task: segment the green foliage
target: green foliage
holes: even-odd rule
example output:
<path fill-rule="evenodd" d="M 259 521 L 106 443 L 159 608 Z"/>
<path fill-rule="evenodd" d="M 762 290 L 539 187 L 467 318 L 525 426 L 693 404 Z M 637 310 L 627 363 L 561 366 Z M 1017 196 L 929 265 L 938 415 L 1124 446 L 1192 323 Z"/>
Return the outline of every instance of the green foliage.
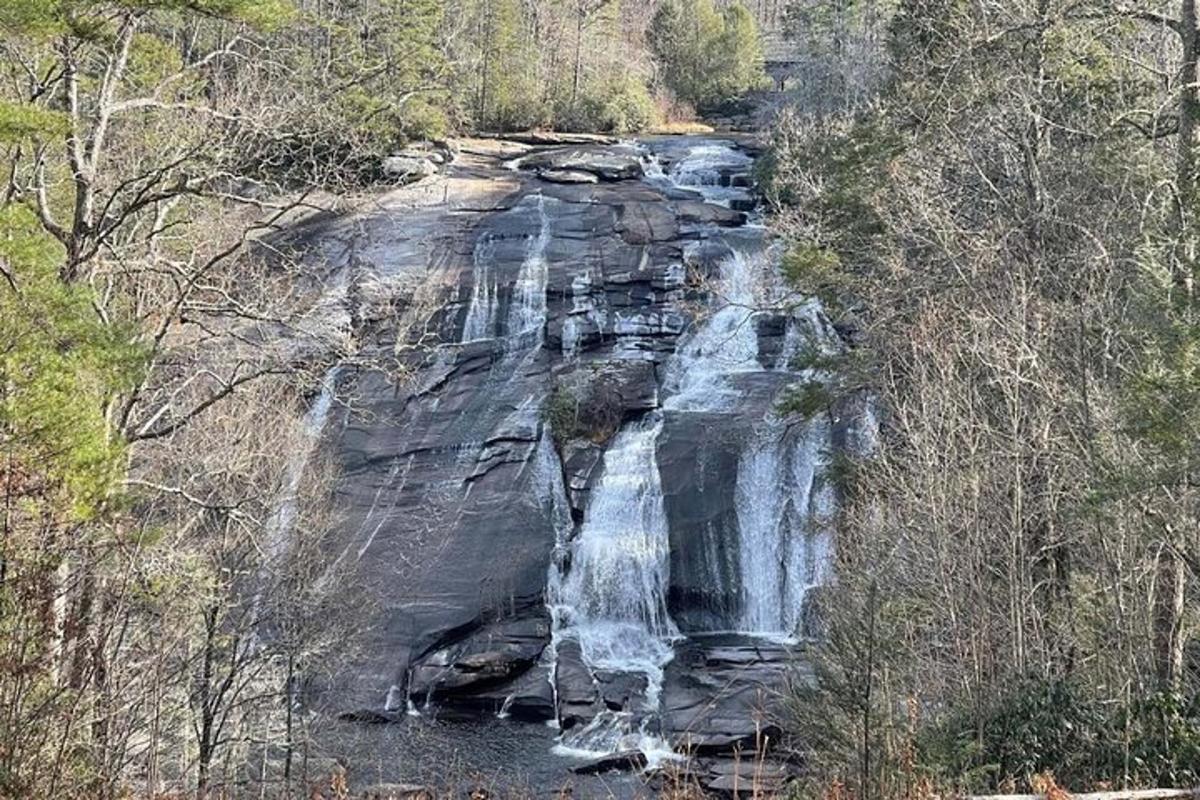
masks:
<path fill-rule="evenodd" d="M 30 139 L 48 139 L 65 134 L 69 125 L 67 117 L 62 113 L 50 111 L 26 103 L 16 103 L 0 100 L 0 143 L 18 142 Z"/>
<path fill-rule="evenodd" d="M 576 397 L 563 387 L 559 386 L 547 397 L 543 409 L 543 417 L 550 428 L 552 435 L 560 447 L 576 437 L 579 404 Z"/>
<path fill-rule="evenodd" d="M 766 184 L 765 190 L 774 203 L 781 206 L 816 203 L 811 213 L 825 222 L 828 229 L 837 233 L 841 243 L 867 242 L 882 233 L 882 226 L 871 200 L 886 183 L 889 163 L 903 152 L 905 140 L 880 117 L 863 117 L 843 130 L 816 137 L 789 136 L 785 131 L 778 131 L 760 175 Z M 780 164 L 804 164 L 806 174 L 819 176 L 820 191 L 814 195 L 792 174 L 780 169 Z M 844 259 L 853 254 L 844 252 L 839 255 Z"/>
<path fill-rule="evenodd" d="M 480 22 L 481 29 L 482 63 L 475 105 L 476 124 L 485 128 L 507 130 L 540 126 L 550 121 L 550 111 L 542 101 L 535 71 L 536 53 L 533 40 L 528 36 L 520 3 L 516 0 L 497 0 L 486 4 Z"/>
<path fill-rule="evenodd" d="M 1100 783 L 1170 786 L 1193 784 L 1200 776 L 1200 697 L 1185 698 L 1160 692 L 1115 705 L 1093 696 L 1079 684 L 1067 679 L 1028 679 L 990 702 L 979 719 L 975 713 L 954 715 L 941 724 L 922 732 L 917 745 L 921 767 L 944 782 L 956 783 L 969 791 L 988 791 L 1012 782 L 1022 785 L 1035 775 L 1051 771 L 1064 786 L 1085 787 Z"/>
<path fill-rule="evenodd" d="M 42 233 L 35 216 L 21 205 L 0 209 L 0 264 L 5 264 L 16 286 L 0 281 L 0 438 L 26 471 L 39 473 L 47 484 L 65 491 L 63 500 L 75 515 L 86 517 L 96 511 L 111 488 L 121 454 L 120 444 L 110 433 L 104 414 L 106 402 L 114 392 L 136 380 L 141 361 L 139 349 L 130 343 L 129 331 L 103 324 L 93 309 L 90 289 L 62 284 L 57 275 L 63 253 L 59 244 Z"/>
<path fill-rule="evenodd" d="M 1160 322 L 1154 335 L 1144 337 L 1142 362 L 1139 370 L 1130 375 L 1125 392 L 1125 417 L 1130 431 L 1169 460 L 1178 463 L 1195 456 L 1197 446 L 1195 421 L 1200 410 L 1200 328 L 1177 320 Z"/>
<path fill-rule="evenodd" d="M 560 122 L 555 127 L 566 130 L 593 131 L 616 133 L 631 133 L 644 129 L 653 123 L 655 115 L 654 103 L 645 85 L 629 76 L 610 80 L 594 80 L 589 83 L 582 95 L 573 106 L 569 102 L 559 116 Z"/>
<path fill-rule="evenodd" d="M 0 4 L 0 29 L 27 36 L 47 37 L 69 31 L 80 38 L 91 38 L 103 32 L 104 8 L 89 0 L 3 0 Z M 273 30 L 295 19 L 295 7 L 287 0 L 122 0 L 118 5 L 134 10 L 186 13 L 244 23 L 261 30 Z"/>
<path fill-rule="evenodd" d="M 713 111 L 733 103 L 749 92 L 766 85 L 761 44 L 753 17 L 741 2 L 733 2 L 719 13 L 711 0 L 667 0 L 659 5 L 647 34 L 648 43 L 661 68 L 663 82 L 677 97 L 701 110 Z"/>
<path fill-rule="evenodd" d="M 560 447 L 573 440 L 586 440 L 599 444 L 604 443 L 614 435 L 620 426 L 623 410 L 620 397 L 614 386 L 602 376 L 590 375 L 585 380 L 576 380 L 572 386 L 558 385 L 547 398 L 543 407 L 543 416 L 550 428 L 554 438 Z"/>
<path fill-rule="evenodd" d="M 790 247 L 781 260 L 781 271 L 785 279 L 792 285 L 809 294 L 821 297 L 825 299 L 836 296 L 836 291 L 844 282 L 841 259 L 836 252 L 809 242 L 797 242 Z"/>
<path fill-rule="evenodd" d="M 178 48 L 158 35 L 144 33 L 136 35 L 131 47 L 127 80 L 132 90 L 151 91 L 165 78 L 179 71 L 184 65 Z M 177 87 L 176 91 L 182 91 L 188 87 Z"/>
<path fill-rule="evenodd" d="M 136 5 L 154 8 L 166 8 L 193 12 L 209 16 L 244 22 L 254 27 L 264 30 L 271 30 L 289 22 L 295 18 L 295 7 L 287 0 L 125 0 Z"/>
<path fill-rule="evenodd" d="M 801 383 L 786 390 L 778 404 L 777 411 L 784 415 L 796 415 L 803 419 L 807 420 L 827 411 L 831 408 L 834 398 L 828 386 L 821 382 L 816 380 Z"/>
<path fill-rule="evenodd" d="M 844 372 L 850 368 L 854 359 L 849 355 L 843 352 L 827 352 L 818 344 L 814 342 L 804 342 L 800 346 L 787 368 L 796 371 Z"/>

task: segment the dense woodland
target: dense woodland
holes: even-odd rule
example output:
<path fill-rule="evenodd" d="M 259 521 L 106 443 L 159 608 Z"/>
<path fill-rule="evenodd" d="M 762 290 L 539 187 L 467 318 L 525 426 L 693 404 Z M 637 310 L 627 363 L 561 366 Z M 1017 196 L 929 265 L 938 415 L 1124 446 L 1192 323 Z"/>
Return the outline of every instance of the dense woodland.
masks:
<path fill-rule="evenodd" d="M 305 768 L 305 720 L 288 700 L 314 672 L 335 670 L 349 621 L 330 613 L 321 555 L 329 467 L 315 454 L 301 476 L 288 468 L 304 439 L 303 409 L 331 363 L 356 358 L 353 337 L 312 308 L 303 274 L 266 237 L 297 212 L 381 183 L 380 159 L 412 141 L 526 128 L 629 133 L 745 109 L 766 87 L 758 25 L 782 31 L 801 68 L 785 95 L 776 97 L 760 179 L 791 283 L 820 297 L 853 347 L 833 365 L 839 385 L 797 391 L 794 412 L 810 413 L 866 395 L 877 409 L 882 439 L 870 457 L 839 463 L 838 581 L 824 590 L 825 639 L 815 647 L 819 685 L 795 688 L 793 746 L 810 769 L 798 793 L 863 798 L 927 796 L 953 788 L 980 790 L 1196 785 L 1200 780 L 1200 435 L 1200 37 L 1194 0 L 765 0 L 744 4 L 694 0 L 0 0 L 0 797 L 109 797 L 191 792 L 203 797 L 269 744 L 286 752 L 284 787 Z M 280 554 L 270 538 L 286 524 L 305 545 Z"/>
<path fill-rule="evenodd" d="M 244 775 L 251 754 L 273 746 L 284 752 L 282 786 L 307 769 L 306 732 L 291 700 L 310 676 L 335 670 L 353 621 L 331 613 L 328 588 L 338 583 L 319 553 L 327 530 L 324 464 L 294 461 L 306 444 L 303 411 L 331 362 L 355 363 L 349 327 L 323 315 L 297 265 L 269 241 L 297 213 L 336 206 L 332 193 L 371 189 L 385 179 L 380 160 L 408 142 L 477 131 L 537 127 L 628 132 L 730 104 L 762 82 L 758 37 L 746 8 L 686 0 L 656 6 L 603 0 L 463 0 L 167 0 L 3 0 L 0 4 L 0 153 L 3 183 L 0 211 L 0 446 L 3 450 L 0 577 L 0 797 L 112 797 L 126 792 L 194 791 L 199 797 Z M 276 540 L 286 528 L 301 545 L 282 552 Z M 399 361 L 371 366 L 399 372 Z"/>
<path fill-rule="evenodd" d="M 796 700 L 814 762 L 865 797 L 921 794 L 933 783 L 988 789 L 1060 782 L 1066 786 L 1195 785 L 1200 757 L 1200 661 L 1196 645 L 1200 528 L 1197 524 L 1197 258 L 1197 20 L 1192 1 L 1135 3 L 901 1 L 889 10 L 871 2 L 795 5 L 790 20 L 828 52 L 825 75 L 841 105 L 799 106 L 778 119 L 768 179 L 779 226 L 793 243 L 783 265 L 791 280 L 824 297 L 858 344 L 840 369 L 844 392 L 869 391 L 879 404 L 883 435 L 875 458 L 845 465 L 846 508 L 839 524 L 839 580 L 829 599 L 829 637 L 822 649 L 821 688 Z M 848 81 L 863 86 L 863 53 L 885 65 L 870 95 L 837 92 Z M 799 398 L 802 406 L 839 400 L 815 389 Z"/>

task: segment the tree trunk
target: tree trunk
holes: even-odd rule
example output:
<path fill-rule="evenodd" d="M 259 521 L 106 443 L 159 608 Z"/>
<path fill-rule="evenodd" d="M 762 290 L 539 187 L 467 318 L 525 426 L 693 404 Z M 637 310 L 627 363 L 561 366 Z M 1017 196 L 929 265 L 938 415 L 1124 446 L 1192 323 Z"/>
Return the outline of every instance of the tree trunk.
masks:
<path fill-rule="evenodd" d="M 1193 299 L 1195 254 L 1191 229 L 1196 197 L 1196 145 L 1197 123 L 1200 116 L 1200 87 L 1196 84 L 1200 77 L 1197 29 L 1196 0 L 1181 0 L 1180 33 L 1182 49 L 1179 83 L 1180 88 L 1179 125 L 1176 184 L 1176 242 L 1173 263 L 1173 280 L 1175 287 L 1183 293 L 1181 300 L 1189 302 Z"/>
<path fill-rule="evenodd" d="M 582 43 L 586 11 L 581 3 L 577 13 L 577 19 L 572 92 L 571 104 L 573 108 L 577 101 L 579 93 L 581 80 Z"/>
<path fill-rule="evenodd" d="M 1154 645 L 1156 673 L 1162 690 L 1173 691 L 1179 688 L 1182 675 L 1184 648 L 1183 626 L 1182 621 L 1185 607 L 1186 567 L 1173 547 L 1167 545 L 1159 556 L 1155 589 L 1154 632 Z"/>

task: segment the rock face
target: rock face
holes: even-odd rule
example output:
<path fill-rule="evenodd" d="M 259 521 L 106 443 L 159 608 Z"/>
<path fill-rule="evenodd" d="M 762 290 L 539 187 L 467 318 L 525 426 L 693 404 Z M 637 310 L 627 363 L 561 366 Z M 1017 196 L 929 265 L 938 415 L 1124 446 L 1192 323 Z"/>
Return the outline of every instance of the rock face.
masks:
<path fill-rule="evenodd" d="M 781 306 L 761 229 L 745 226 L 751 160 L 729 141 L 676 139 L 639 146 L 571 143 L 522 155 L 513 172 L 484 145 L 469 144 L 445 173 L 445 205 L 407 203 L 308 236 L 321 259 L 343 266 L 343 290 L 360 348 L 357 364 L 404 364 L 402 380 L 395 369 L 347 368 L 338 374 L 343 402 L 324 434 L 341 470 L 335 492 L 340 531 L 329 553 L 329 580 L 358 587 L 345 644 L 349 665 L 316 685 L 311 704 L 325 716 L 356 727 L 356 750 L 341 759 L 377 766 L 391 742 L 390 725 L 494 725 L 497 719 L 558 724 L 565 750 L 599 757 L 581 772 L 643 767 L 655 748 L 706 756 L 768 750 L 779 734 L 778 690 L 802 661 L 794 634 L 819 628 L 817 604 L 803 602 L 808 588 L 822 583 L 829 545 L 822 521 L 831 492 L 822 467 L 833 438 L 827 419 L 781 421 L 773 411 L 782 392 L 799 377 L 789 367 L 800 346 L 838 346 L 817 308 Z M 662 556 L 653 582 L 627 586 L 628 569 L 605 566 L 617 543 L 598 516 L 609 508 L 629 430 L 640 431 L 631 479 L 649 550 Z M 643 634 L 637 615 L 625 618 L 626 603 L 656 605 L 667 615 L 652 641 L 667 657 L 617 651 Z M 399 758 L 373 780 L 416 781 Z M 431 299 L 411 290 L 414 281 L 434 292 Z M 366 311 L 361 298 L 382 296 Z"/>

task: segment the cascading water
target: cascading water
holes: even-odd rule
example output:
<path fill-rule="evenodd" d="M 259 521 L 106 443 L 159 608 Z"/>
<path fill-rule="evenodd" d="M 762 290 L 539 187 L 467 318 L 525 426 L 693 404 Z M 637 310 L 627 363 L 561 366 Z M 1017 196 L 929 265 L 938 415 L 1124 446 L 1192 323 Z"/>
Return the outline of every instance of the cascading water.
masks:
<path fill-rule="evenodd" d="M 812 587 L 823 582 L 828 565 L 830 544 L 826 522 L 832 508 L 832 491 L 823 478 L 830 432 L 827 419 L 817 417 L 809 422 L 793 448 L 786 447 L 782 420 L 771 416 L 763 430 L 744 451 L 737 468 L 736 501 L 742 610 L 736 627 L 745 632 L 774 637 L 789 637 L 798 629 L 805 596 Z"/>
<path fill-rule="evenodd" d="M 829 417 L 820 414 L 802 423 L 793 444 L 788 447 L 784 421 L 772 412 L 744 450 L 738 464 L 735 500 L 737 512 L 741 613 L 736 626 L 741 630 L 767 636 L 790 637 L 798 631 L 806 593 L 827 579 L 832 547 L 828 525 L 834 502 L 832 488 L 825 475 L 832 433 Z M 816 301 L 809 301 L 792 313 L 776 369 L 791 370 L 803 349 L 822 357 L 837 352 L 836 337 Z M 809 367 L 798 373 L 803 381 L 820 380 L 819 372 Z"/>
<path fill-rule="evenodd" d="M 670 396 L 663 406 L 669 410 L 685 411 L 718 410 L 735 401 L 738 395 L 727 379 L 732 375 L 759 370 L 758 339 L 755 321 L 755 288 L 767 263 L 762 253 L 751 256 L 735 249 L 722 264 L 720 276 L 713 289 L 720 306 L 682 344 L 667 370 L 665 384 Z"/>
<path fill-rule="evenodd" d="M 603 710 L 585 725 L 564 734 L 557 750 L 577 756 L 640 749 L 652 760 L 669 752 L 666 743 L 646 732 L 659 707 L 665 671 L 680 633 L 667 609 L 671 542 L 656 453 L 666 414 L 724 411 L 737 403 L 741 392 L 736 376 L 768 370 L 760 358 L 758 320 L 762 307 L 778 299 L 773 263 L 759 241 L 743 248 L 730 236 L 731 251 L 711 289 L 715 307 L 679 345 L 665 367 L 663 412 L 655 412 L 621 430 L 605 452 L 600 480 L 594 485 L 580 532 L 574 542 L 560 545 L 552 566 L 548 592 L 554 631 L 553 652 L 566 640 L 578 641 L 583 661 L 594 674 L 621 673 L 645 677 L 644 696 L 638 710 Z M 783 422 L 772 414 L 740 456 L 735 496 L 739 566 L 740 615 L 728 626 L 743 632 L 774 637 L 789 637 L 798 625 L 805 591 L 822 579 L 828 546 L 820 525 L 831 499 L 821 475 L 829 431 L 828 420 L 814 420 L 794 446 L 788 444 Z M 748 167 L 749 158 L 723 145 L 696 147 L 664 173 L 655 158 L 647 160 L 648 179 L 698 191 L 709 201 L 721 202 L 745 191 L 730 187 L 729 171 Z M 819 308 L 811 303 L 802 308 L 802 319 L 789 321 L 783 347 L 774 368 L 786 371 L 803 346 L 827 346 Z M 563 329 L 564 352 L 574 353 L 579 335 L 574 325 Z M 636 329 L 638 319 L 618 317 L 613 329 Z"/>
<path fill-rule="evenodd" d="M 646 165 L 646 175 L 650 182 L 698 192 L 708 202 L 728 207 L 737 201 L 749 201 L 751 195 L 744 186 L 743 177 L 749 170 L 753 162 L 752 157 L 726 143 L 711 143 L 692 147 L 681 157 L 664 169 L 656 157 L 649 159 Z"/>
<path fill-rule="evenodd" d="M 594 668 L 646 674 L 652 688 L 661 684 L 661 669 L 671 655 L 670 640 L 679 634 L 666 609 L 669 562 L 668 532 L 655 450 L 662 419 L 654 415 L 621 431 L 605 454 L 602 471 L 581 530 L 572 547 L 571 569 L 562 582 L 558 604 L 563 618 L 562 635 L 578 639 L 586 662 Z"/>
<path fill-rule="evenodd" d="M 540 398 L 524 389 L 520 379 L 539 356 L 545 337 L 549 267 L 546 252 L 551 239 L 551 221 L 545 198 L 540 192 L 521 202 L 523 212 L 533 205 L 538 223 L 537 232 L 526 235 L 524 252 L 505 313 L 501 315 L 499 276 L 494 268 L 502 242 L 486 233 L 477 240 L 474 255 L 472 296 L 466 314 L 460 344 L 489 338 L 498 340 L 501 357 L 493 361 L 488 378 L 489 391 L 481 398 L 492 408 L 509 406 L 513 411 L 497 428 L 483 427 L 489 417 L 470 408 L 463 411 L 460 429 L 472 445 L 462 450 L 460 463 L 464 465 L 476 462 L 488 452 L 478 450 L 495 430 L 536 427 Z M 465 492 L 470 493 L 473 484 L 468 481 Z"/>
<path fill-rule="evenodd" d="M 485 234 L 477 240 L 473 254 L 473 280 L 472 293 L 460 341 L 464 343 L 490 337 L 493 333 L 494 320 L 498 317 L 498 298 L 491 276 L 491 267 L 494 260 L 497 242 L 490 234 Z"/>
<path fill-rule="evenodd" d="M 672 642 L 680 635 L 667 610 L 666 595 L 669 579 L 669 536 L 656 457 L 657 440 L 662 426 L 661 415 L 653 414 L 621 431 L 604 455 L 603 469 L 579 534 L 570 547 L 570 568 L 566 575 L 552 575 L 550 598 L 557 642 L 572 638 L 579 644 L 584 662 L 592 669 L 642 675 L 645 679 L 643 710 L 650 715 L 658 709 L 664 668 L 673 655 Z M 662 743 L 645 732 L 646 716 L 639 718 L 628 712 L 603 712 L 582 729 L 564 737 L 559 752 L 591 755 L 636 747 L 649 755 L 666 751 Z"/>
<path fill-rule="evenodd" d="M 538 232 L 532 241 L 522 262 L 514 288 L 508 316 L 505 326 L 505 335 L 509 337 L 533 337 L 537 341 L 531 342 L 530 347 L 541 347 L 547 313 L 546 291 L 548 279 L 548 264 L 546 258 L 546 250 L 550 240 L 550 220 L 546 212 L 544 196 L 540 192 L 537 196 L 537 211 L 540 223 Z"/>
<path fill-rule="evenodd" d="M 537 233 L 531 235 L 513 289 L 506 318 L 500 319 L 500 291 L 493 268 L 499 243 L 491 234 L 485 234 L 477 241 L 473 255 L 473 287 L 460 341 L 464 343 L 492 337 L 502 337 L 522 345 L 522 349 L 537 349 L 542 343 L 547 312 L 546 291 L 549 268 L 545 253 L 551 237 L 550 217 L 547 213 L 545 196 L 539 193 L 534 196 L 539 225 Z"/>

